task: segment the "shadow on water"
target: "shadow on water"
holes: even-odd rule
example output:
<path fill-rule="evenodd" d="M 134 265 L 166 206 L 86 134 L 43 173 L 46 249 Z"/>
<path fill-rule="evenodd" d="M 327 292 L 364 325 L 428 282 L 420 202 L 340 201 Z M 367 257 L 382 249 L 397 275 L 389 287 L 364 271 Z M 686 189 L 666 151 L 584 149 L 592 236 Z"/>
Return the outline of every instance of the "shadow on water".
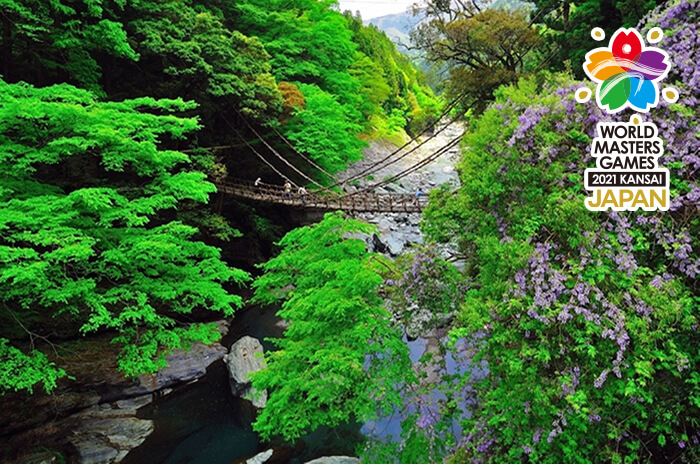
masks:
<path fill-rule="evenodd" d="M 155 430 L 143 444 L 129 453 L 123 464 L 231 464 L 238 459 L 250 457 L 273 447 L 287 448 L 287 458 L 283 461 L 292 464 L 302 463 L 318 457 L 332 455 L 354 455 L 357 447 L 362 441 L 360 430 L 361 424 L 346 424 L 333 428 L 321 428 L 299 440 L 295 445 L 280 442 L 264 443 L 253 430 L 251 424 L 255 418 L 255 410 L 248 401 L 231 396 L 226 367 L 222 361 L 216 361 L 208 370 L 206 375 L 197 382 L 181 388 L 139 410 L 138 417 L 155 421 Z M 281 336 L 283 331 L 273 309 L 264 310 L 256 306 L 252 306 L 238 315 L 223 342 L 227 347 L 246 334 L 261 340 L 266 351 L 273 347 L 263 338 Z"/>

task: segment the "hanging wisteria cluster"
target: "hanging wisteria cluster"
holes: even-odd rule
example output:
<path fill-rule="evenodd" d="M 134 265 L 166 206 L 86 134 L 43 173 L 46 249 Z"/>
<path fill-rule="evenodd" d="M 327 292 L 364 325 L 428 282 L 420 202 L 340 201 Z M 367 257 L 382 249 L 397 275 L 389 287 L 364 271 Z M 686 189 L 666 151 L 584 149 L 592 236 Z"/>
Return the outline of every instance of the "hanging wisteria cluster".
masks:
<path fill-rule="evenodd" d="M 599 121 L 627 120 L 629 113 L 606 116 L 593 104 L 577 104 L 572 95 L 585 84 L 554 75 L 544 84 L 533 78 L 500 92 L 496 103 L 473 124 L 460 167 L 462 187 L 458 193 L 435 198 L 426 214 L 427 231 L 450 230 L 471 260 L 471 285 L 459 316 L 459 336 L 480 331 L 486 335 L 472 361 L 487 361 L 489 374 L 481 380 L 464 381 L 451 393 L 454 399 L 478 396 L 469 419 L 463 420 L 463 438 L 451 452 L 454 462 L 699 462 L 700 394 L 698 321 L 700 317 L 698 233 L 700 229 L 700 187 L 696 178 L 700 167 L 700 117 L 697 113 L 700 5 L 697 1 L 681 0 L 649 14 L 640 30 L 661 26 L 665 37 L 658 46 L 667 50 L 674 63 L 668 82 L 681 91 L 677 104 L 663 104 L 643 117 L 656 123 L 666 150 L 659 163 L 671 171 L 672 210 L 665 212 L 590 212 L 584 207 L 583 170 L 594 165 L 589 146 Z"/>
<path fill-rule="evenodd" d="M 440 327 L 445 327 L 453 317 L 468 287 L 468 283 L 464 282 L 457 270 L 441 256 L 435 248 L 418 248 L 415 253 L 401 257 L 398 263 L 401 272 L 385 282 L 390 294 L 391 307 L 395 316 L 405 328 L 408 335 L 412 338 L 416 338 Z"/>

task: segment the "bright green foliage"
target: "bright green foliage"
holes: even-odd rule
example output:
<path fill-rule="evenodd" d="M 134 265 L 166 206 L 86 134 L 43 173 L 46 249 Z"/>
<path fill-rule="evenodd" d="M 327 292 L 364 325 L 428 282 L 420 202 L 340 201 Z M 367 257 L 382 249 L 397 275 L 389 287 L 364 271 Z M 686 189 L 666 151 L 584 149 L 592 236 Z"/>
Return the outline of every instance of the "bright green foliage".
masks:
<path fill-rule="evenodd" d="M 300 140 L 300 149 L 326 169 L 335 171 L 360 157 L 364 144 L 354 139 L 366 133 L 401 141 L 403 130 L 418 131 L 430 124 L 437 114 L 439 105 L 424 81 L 382 32 L 362 26 L 361 20 L 337 12 L 335 2 L 314 0 L 172 1 L 139 0 L 55 2 L 0 0 L 0 73 L 7 82 L 25 81 L 40 86 L 69 81 L 113 100 L 142 97 L 175 98 L 197 101 L 198 107 L 189 114 L 196 114 L 204 128 L 197 136 L 197 146 L 228 146 L 237 137 L 231 127 L 250 135 L 239 113 L 251 124 L 276 128 L 289 139 Z M 239 153 L 219 152 L 217 162 L 232 172 L 240 168 Z M 287 90 L 305 85 L 311 94 L 284 100 L 277 85 L 282 82 Z M 288 149 L 275 134 L 260 132 L 283 153 Z M 331 108 L 299 105 L 307 97 L 315 103 L 331 101 Z M 323 133 L 318 148 L 309 140 Z M 217 169 L 206 170 L 207 175 L 217 175 Z"/>
<path fill-rule="evenodd" d="M 8 390 L 20 390 L 24 389 L 33 392 L 34 385 L 41 383 L 45 391 L 49 392 L 56 387 L 56 381 L 60 378 L 65 376 L 65 371 L 54 366 L 41 351 L 34 350 L 28 355 L 9 344 L 7 339 L 0 338 L 0 364 L 2 368 L 0 372 L 0 395 Z"/>
<path fill-rule="evenodd" d="M 264 303 L 283 301 L 279 315 L 290 324 L 281 339 L 274 340 L 279 350 L 266 353 L 267 368 L 251 376 L 256 390 L 268 389 L 269 399 L 265 409 L 261 411 L 253 427 L 265 438 L 279 434 L 289 441 L 298 437 L 305 431 L 315 429 L 320 425 L 336 425 L 352 418 L 367 419 L 391 410 L 401 402 L 400 390 L 413 377 L 407 350 L 399 332 L 390 326 L 388 314 L 378 293 L 383 280 L 378 271 L 380 257 L 367 253 L 363 240 L 346 238 L 351 235 L 372 230 L 370 226 L 335 213 L 326 215 L 323 221 L 313 226 L 300 228 L 288 233 L 279 244 L 282 248 L 280 255 L 261 266 L 266 273 L 255 281 L 255 300 Z"/>
<path fill-rule="evenodd" d="M 377 114 L 381 112 L 383 103 L 388 99 L 392 92 L 392 89 L 383 77 L 383 71 L 379 64 L 373 61 L 368 57 L 362 53 L 358 53 L 357 58 L 350 69 L 350 74 L 360 82 L 361 87 L 360 91 L 363 96 L 363 103 L 360 109 L 366 115 Z"/>
<path fill-rule="evenodd" d="M 138 5 L 138 18 L 128 23 L 128 30 L 138 43 L 137 49 L 141 56 L 140 65 L 146 72 L 137 78 L 151 96 L 170 96 L 177 95 L 197 101 L 201 107 L 199 111 L 205 124 L 212 123 L 211 119 L 225 107 L 228 114 L 231 106 L 254 118 L 264 118 L 276 115 L 281 109 L 281 96 L 274 78 L 271 74 L 270 56 L 257 38 L 247 37 L 241 32 L 226 27 L 221 12 L 213 8 L 209 9 L 187 2 L 149 2 Z"/>
<path fill-rule="evenodd" d="M 359 81 L 352 76 L 349 70 L 354 61 L 356 45 L 352 40 L 352 34 L 343 15 L 331 9 L 332 2 L 324 1 L 298 0 L 291 2 L 276 0 L 245 0 L 234 4 L 232 13 L 235 18 L 235 27 L 249 35 L 259 37 L 271 57 L 272 72 L 278 81 L 290 82 L 300 89 L 306 102 L 304 108 L 292 115 L 287 123 L 278 128 L 289 140 L 293 141 L 296 149 L 303 152 L 327 170 L 336 171 L 359 158 L 364 144 L 356 138 L 364 129 L 361 110 L 362 104 Z"/>
<path fill-rule="evenodd" d="M 188 325 L 178 317 L 203 307 L 230 316 L 243 301 L 223 288 L 224 282 L 243 283 L 248 275 L 221 262 L 219 250 L 192 239 L 198 229 L 177 220 L 177 211 L 205 201 L 215 189 L 200 173 L 187 170 L 188 158 L 184 153 L 158 148 L 162 140 L 180 139 L 198 127 L 197 121 L 167 114 L 192 109 L 195 105 L 179 100 L 157 100 L 146 98 L 109 103 L 99 102 L 91 93 L 65 85 L 37 89 L 25 84 L 7 84 L 0 80 L 0 223 L 0 244 L 0 302 L 21 321 L 38 312 L 44 321 L 53 315 L 67 313 L 82 323 L 81 332 L 111 329 L 120 335 L 114 339 L 125 346 L 118 367 L 128 375 L 154 371 L 165 364 L 164 357 L 170 350 L 187 346 L 191 341 L 210 341 L 219 336 L 210 325 Z M 48 367 L 42 357 L 37 355 L 32 365 Z M 28 380 L 2 387 L 25 388 Z M 58 373 L 47 373 L 48 389 Z M 7 351 L 15 359 L 21 359 L 15 352 Z"/>
<path fill-rule="evenodd" d="M 405 121 L 401 127 L 413 134 L 417 134 L 434 122 L 440 113 L 440 103 L 426 84 L 426 77 L 414 67 L 405 55 L 397 52 L 395 44 L 382 32 L 373 25 L 363 26 L 361 18 L 352 16 L 348 12 L 344 14 L 354 35 L 352 40 L 358 44 L 358 53 L 350 73 L 358 78 L 362 86 L 361 91 L 364 101 L 364 113 L 367 117 L 376 116 L 372 123 L 379 128 L 379 135 L 392 135 L 391 128 L 382 134 L 382 122 L 375 120 L 389 118 L 397 110 L 408 117 L 408 126 Z"/>
<path fill-rule="evenodd" d="M 338 96 L 342 103 L 349 103 L 357 97 L 350 92 L 357 92 L 357 83 L 348 77 L 347 69 L 353 62 L 356 46 L 352 41 L 352 34 L 348 29 L 345 18 L 336 11 L 330 9 L 331 1 L 297 0 L 289 2 L 282 0 L 246 0 L 235 2 L 236 18 L 236 27 L 243 31 L 248 35 L 259 37 L 272 57 L 272 72 L 279 81 L 314 83 L 323 89 Z"/>
<path fill-rule="evenodd" d="M 337 171 L 345 167 L 347 163 L 359 160 L 361 150 L 366 144 L 356 136 L 363 130 L 361 125 L 348 121 L 349 106 L 339 103 L 334 96 L 320 89 L 314 85 L 300 84 L 299 88 L 304 95 L 306 103 L 304 109 L 298 111 L 285 128 L 287 132 L 287 137 L 293 142 L 297 149 L 307 153 L 318 163 L 328 170 Z"/>

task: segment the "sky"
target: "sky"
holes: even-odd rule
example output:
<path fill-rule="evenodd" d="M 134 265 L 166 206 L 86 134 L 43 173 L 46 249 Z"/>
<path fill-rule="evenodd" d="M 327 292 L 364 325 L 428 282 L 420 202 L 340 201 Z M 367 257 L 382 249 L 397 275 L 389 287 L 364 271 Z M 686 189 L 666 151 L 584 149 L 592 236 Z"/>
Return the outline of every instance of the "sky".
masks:
<path fill-rule="evenodd" d="M 339 0 L 340 7 L 340 11 L 350 10 L 354 13 L 358 9 L 361 13 L 362 19 L 365 20 L 390 14 L 404 12 L 412 4 L 417 0 L 378 0 L 374 1 L 370 0 Z"/>

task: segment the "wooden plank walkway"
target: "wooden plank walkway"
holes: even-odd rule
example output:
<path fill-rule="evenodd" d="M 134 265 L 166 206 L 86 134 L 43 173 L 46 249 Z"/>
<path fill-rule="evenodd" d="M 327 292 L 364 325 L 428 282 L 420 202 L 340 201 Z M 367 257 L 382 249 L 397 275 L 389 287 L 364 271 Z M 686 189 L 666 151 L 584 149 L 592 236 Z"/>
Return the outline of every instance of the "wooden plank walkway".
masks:
<path fill-rule="evenodd" d="M 252 181 L 231 178 L 216 183 L 218 190 L 224 193 L 261 202 L 281 204 L 299 208 L 323 210 L 330 211 L 335 210 L 369 212 L 421 212 L 427 204 L 427 196 L 421 196 L 417 201 L 414 194 L 373 193 L 367 192 L 346 197 L 330 192 L 315 193 L 314 191 L 309 191 L 304 200 L 293 188 L 291 195 L 285 196 L 283 186 L 262 183 L 256 187 Z"/>

